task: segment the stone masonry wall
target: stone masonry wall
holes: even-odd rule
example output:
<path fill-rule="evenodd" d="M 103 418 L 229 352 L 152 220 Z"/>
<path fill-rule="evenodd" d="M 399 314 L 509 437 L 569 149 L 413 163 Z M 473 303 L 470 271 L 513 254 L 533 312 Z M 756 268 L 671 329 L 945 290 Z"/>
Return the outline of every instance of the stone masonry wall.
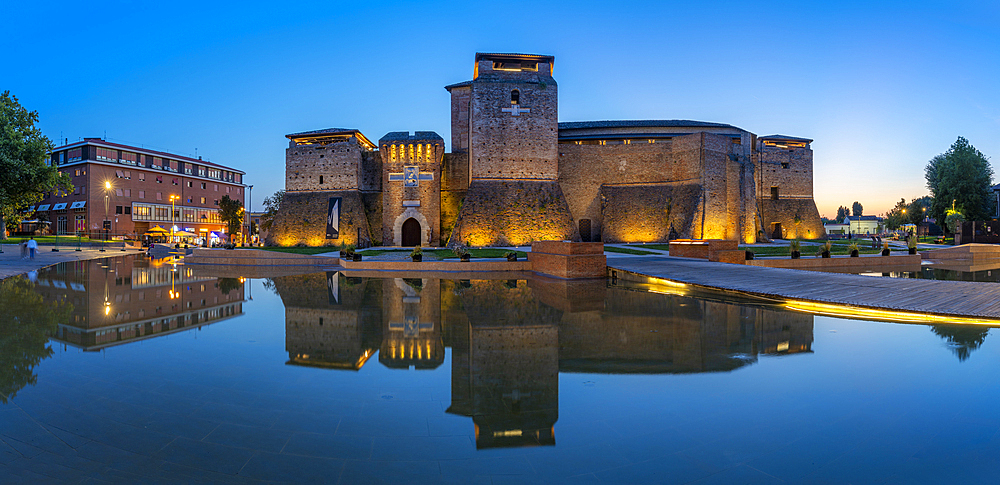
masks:
<path fill-rule="evenodd" d="M 770 146 L 763 146 L 760 152 L 761 166 L 761 192 L 758 197 L 771 197 L 771 186 L 778 187 L 780 197 L 813 198 L 813 154 L 811 148 L 782 148 Z"/>
<path fill-rule="evenodd" d="M 421 245 L 426 246 L 437 246 L 441 244 L 440 229 L 441 161 L 444 155 L 444 141 L 438 137 L 433 139 L 409 139 L 404 142 L 387 141 L 382 146 L 382 218 L 380 236 L 382 244 L 396 246 L 401 244 L 401 228 L 404 221 L 412 217 L 420 223 L 422 232 Z M 403 173 L 405 166 L 417 166 L 420 172 L 432 174 L 433 180 L 420 180 L 417 187 L 404 187 L 403 181 L 389 181 L 389 173 Z M 407 204 L 419 203 L 418 206 L 403 206 Z"/>
<path fill-rule="evenodd" d="M 569 209 L 558 183 L 542 181 L 493 181 L 473 180 L 465 197 L 448 246 L 468 245 L 473 247 L 524 245 L 536 240 L 580 240 Z"/>
<path fill-rule="evenodd" d="M 815 203 L 813 199 L 785 199 L 773 200 L 769 198 L 759 199 L 766 238 L 771 238 L 775 223 L 780 223 L 783 231 L 782 238 L 792 238 L 813 239 L 826 237 L 825 229 L 823 225 Z M 796 216 L 798 216 L 800 223 L 796 224 Z"/>
<path fill-rule="evenodd" d="M 352 137 L 346 141 L 324 145 L 299 145 L 291 140 L 286 151 L 286 177 L 285 188 L 287 192 L 300 191 L 335 190 L 360 189 L 361 185 L 362 152 L 367 151 L 358 144 L 356 139 Z"/>
<path fill-rule="evenodd" d="M 470 108 L 471 86 L 459 86 L 451 89 L 451 133 L 452 141 L 451 148 L 452 152 L 467 151 L 469 148 L 469 124 Z"/>
<path fill-rule="evenodd" d="M 470 164 L 473 178 L 496 179 L 538 179 L 555 180 L 558 174 L 557 145 L 558 136 L 557 85 L 549 74 L 548 64 L 540 64 L 537 72 L 517 72 L 481 71 L 487 63 L 481 63 L 479 77 L 472 82 L 471 109 Z M 512 108 L 511 95 L 513 90 L 519 90 L 519 107 L 530 109 L 530 113 L 521 113 L 516 116 L 500 109 Z"/>
<path fill-rule="evenodd" d="M 297 245 L 312 246 L 338 246 L 342 244 L 364 247 L 373 244 L 361 192 L 357 190 L 310 192 L 286 192 L 280 210 L 275 216 L 272 227 L 265 241 L 266 245 L 293 246 Z M 326 217 L 330 197 L 342 197 L 342 204 L 340 220 L 340 237 L 336 239 L 326 239 Z"/>
<path fill-rule="evenodd" d="M 702 187 L 695 183 L 674 182 L 664 183 L 609 185 L 601 187 L 603 231 L 599 236 L 604 243 L 667 241 L 672 227 L 678 238 L 696 238 L 700 237 Z"/>
<path fill-rule="evenodd" d="M 469 185 L 469 175 L 468 152 L 444 154 L 441 167 L 440 228 L 439 232 L 442 242 L 447 242 L 450 238 Z"/>

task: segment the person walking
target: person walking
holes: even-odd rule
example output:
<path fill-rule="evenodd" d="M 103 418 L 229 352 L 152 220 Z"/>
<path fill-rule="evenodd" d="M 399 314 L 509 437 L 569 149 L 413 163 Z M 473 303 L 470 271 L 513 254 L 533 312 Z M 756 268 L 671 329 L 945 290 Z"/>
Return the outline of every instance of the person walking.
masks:
<path fill-rule="evenodd" d="M 22 241 L 19 245 L 20 250 L 21 254 L 21 259 L 23 260 L 27 259 L 28 255 L 27 243 L 26 241 Z"/>
<path fill-rule="evenodd" d="M 27 247 L 29 252 L 29 256 L 32 261 L 35 257 L 35 254 L 38 247 L 38 245 L 36 241 L 32 237 L 27 243 Z"/>

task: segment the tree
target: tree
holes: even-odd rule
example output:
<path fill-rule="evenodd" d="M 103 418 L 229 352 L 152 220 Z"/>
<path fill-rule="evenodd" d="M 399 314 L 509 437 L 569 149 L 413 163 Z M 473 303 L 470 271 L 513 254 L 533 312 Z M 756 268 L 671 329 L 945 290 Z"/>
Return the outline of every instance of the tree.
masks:
<path fill-rule="evenodd" d="M 6 224 L 18 225 L 26 214 L 22 210 L 44 199 L 44 193 L 55 191 L 71 192 L 73 188 L 69 176 L 59 173 L 58 168 L 46 164 L 53 146 L 51 142 L 35 125 L 39 119 L 36 111 L 27 111 L 9 91 L 4 91 L 0 96 L 0 239 L 6 238 Z"/>
<path fill-rule="evenodd" d="M 954 209 L 963 214 L 966 220 L 986 220 L 992 218 L 995 208 L 995 202 L 991 192 L 993 171 L 986 157 L 962 137 L 958 137 L 957 141 L 944 153 L 934 157 L 925 168 L 925 176 L 933 201 L 928 213 L 940 223 L 945 220 L 949 209 Z"/>
<path fill-rule="evenodd" d="M 946 212 L 947 214 L 945 218 L 945 226 L 947 230 L 953 234 L 957 233 L 957 231 L 962 222 L 966 220 L 964 216 L 961 212 L 955 210 L 949 209 Z"/>
<path fill-rule="evenodd" d="M 856 217 L 859 217 L 863 215 L 863 206 L 857 201 L 855 201 L 852 205 L 852 215 Z"/>
<path fill-rule="evenodd" d="M 931 207 L 933 199 L 929 196 L 924 196 L 912 200 L 907 209 L 907 214 L 908 222 L 912 224 L 918 225 L 922 223 L 927 214 L 926 213 Z"/>
<path fill-rule="evenodd" d="M 5 315 L 0 320 L 0 403 L 4 404 L 26 385 L 35 385 L 36 377 L 33 369 L 43 360 L 51 356 L 54 352 L 49 344 L 49 337 L 55 334 L 59 323 L 68 321 L 73 310 L 73 305 L 67 302 L 51 301 L 43 301 L 42 295 L 34 291 L 34 284 L 22 276 L 14 276 L 0 281 L 0 305 Z"/>
<path fill-rule="evenodd" d="M 218 213 L 222 222 L 227 225 L 227 233 L 231 243 L 236 233 L 238 233 L 244 221 L 244 211 L 242 202 L 226 195 L 219 201 L 219 206 Z"/>
<path fill-rule="evenodd" d="M 908 205 L 905 200 L 905 198 L 901 198 L 900 200 L 890 212 L 886 215 L 885 220 L 886 227 L 891 230 L 896 230 L 908 221 Z"/>
<path fill-rule="evenodd" d="M 285 193 L 285 189 L 280 189 L 271 196 L 264 199 L 263 204 L 265 210 L 260 219 L 260 229 L 263 231 L 270 231 L 275 216 L 280 209 Z"/>
<path fill-rule="evenodd" d="M 837 216 L 836 218 L 838 223 L 842 223 L 847 216 L 851 214 L 849 214 L 849 210 L 848 208 L 844 206 L 840 206 L 838 209 Z"/>

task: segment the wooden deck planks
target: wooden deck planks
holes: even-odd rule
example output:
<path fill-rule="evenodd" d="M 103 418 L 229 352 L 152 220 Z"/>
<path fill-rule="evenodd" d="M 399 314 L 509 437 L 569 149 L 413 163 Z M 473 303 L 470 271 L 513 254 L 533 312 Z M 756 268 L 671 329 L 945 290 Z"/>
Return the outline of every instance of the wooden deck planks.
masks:
<path fill-rule="evenodd" d="M 976 282 L 889 278 L 738 265 L 658 256 L 617 259 L 608 263 L 610 268 L 707 287 L 736 291 L 767 297 L 850 305 L 881 309 L 945 315 L 992 318 L 1000 318 L 1000 284 Z"/>

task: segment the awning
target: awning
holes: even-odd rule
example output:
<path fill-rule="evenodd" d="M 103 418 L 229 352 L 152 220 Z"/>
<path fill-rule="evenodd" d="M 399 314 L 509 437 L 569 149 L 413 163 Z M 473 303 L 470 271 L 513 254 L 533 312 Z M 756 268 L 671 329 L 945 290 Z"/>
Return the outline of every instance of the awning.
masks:
<path fill-rule="evenodd" d="M 52 210 L 62 210 L 66 209 L 67 203 L 58 203 L 53 206 Z"/>
<path fill-rule="evenodd" d="M 154 228 L 149 229 L 149 232 L 169 233 L 170 231 L 159 226 L 152 227 Z"/>
<path fill-rule="evenodd" d="M 75 209 L 84 208 L 86 203 L 86 201 L 76 201 L 78 202 L 73 202 L 70 206 L 71 209 Z"/>
<path fill-rule="evenodd" d="M 40 211 L 48 211 L 50 206 L 50 204 L 43 204 L 39 206 L 37 210 Z"/>
<path fill-rule="evenodd" d="M 209 233 L 211 237 L 221 238 L 224 237 L 224 234 L 220 232 L 216 231 L 212 231 Z"/>

